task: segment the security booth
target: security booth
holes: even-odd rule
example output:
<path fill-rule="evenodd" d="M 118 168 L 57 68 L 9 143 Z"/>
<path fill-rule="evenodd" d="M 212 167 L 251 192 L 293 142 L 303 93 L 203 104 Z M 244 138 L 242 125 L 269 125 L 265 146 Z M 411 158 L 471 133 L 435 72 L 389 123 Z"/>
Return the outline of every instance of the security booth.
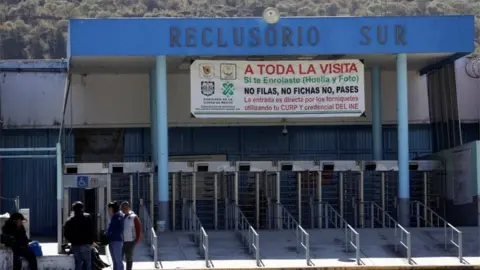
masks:
<path fill-rule="evenodd" d="M 98 234 L 105 229 L 108 221 L 106 205 L 111 199 L 109 169 L 109 163 L 66 163 L 64 166 L 64 172 L 62 177 L 63 189 L 63 204 L 62 225 L 71 216 L 72 204 L 81 198 L 77 196 L 74 198 L 76 189 L 83 193 L 84 210 L 89 213 L 94 217 L 95 227 Z M 59 241 L 59 246 L 62 241 Z"/>

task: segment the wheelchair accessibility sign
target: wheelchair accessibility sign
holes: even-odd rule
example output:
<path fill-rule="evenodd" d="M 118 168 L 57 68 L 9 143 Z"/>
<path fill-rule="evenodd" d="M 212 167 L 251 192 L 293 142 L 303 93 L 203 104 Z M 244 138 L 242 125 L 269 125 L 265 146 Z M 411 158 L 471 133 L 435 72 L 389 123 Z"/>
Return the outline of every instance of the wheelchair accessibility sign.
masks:
<path fill-rule="evenodd" d="M 77 176 L 77 187 L 80 188 L 88 188 L 89 184 L 89 177 L 87 176 Z"/>

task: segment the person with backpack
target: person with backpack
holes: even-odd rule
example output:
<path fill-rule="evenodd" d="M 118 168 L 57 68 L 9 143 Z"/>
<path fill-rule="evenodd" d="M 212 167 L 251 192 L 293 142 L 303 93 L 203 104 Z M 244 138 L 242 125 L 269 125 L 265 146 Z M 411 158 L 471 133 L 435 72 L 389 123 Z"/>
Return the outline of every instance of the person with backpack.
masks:
<path fill-rule="evenodd" d="M 125 258 L 126 264 L 126 270 L 132 270 L 133 264 L 133 252 L 135 247 L 139 242 L 141 237 L 142 229 L 141 223 L 139 218 L 131 209 L 129 202 L 125 201 L 121 203 L 121 210 L 124 215 L 124 230 L 123 234 L 124 238 L 123 249 L 123 254 Z"/>
<path fill-rule="evenodd" d="M 73 215 L 67 220 L 64 226 L 64 236 L 67 241 L 71 243 L 71 250 L 73 254 L 75 263 L 75 270 L 92 270 L 92 257 L 91 252 L 92 248 L 95 244 L 95 233 L 94 222 L 90 215 L 83 211 L 83 203 L 78 201 L 74 203 L 72 207 L 73 211 Z"/>
<path fill-rule="evenodd" d="M 22 214 L 17 212 L 12 214 L 8 220 L 7 220 L 2 228 L 1 242 L 7 247 L 11 248 L 13 253 L 13 270 L 22 270 L 22 259 L 20 258 L 25 258 L 27 260 L 30 270 L 36 270 L 38 269 L 36 256 L 29 248 L 30 239 L 27 236 L 26 231 L 23 224 L 26 220 Z"/>

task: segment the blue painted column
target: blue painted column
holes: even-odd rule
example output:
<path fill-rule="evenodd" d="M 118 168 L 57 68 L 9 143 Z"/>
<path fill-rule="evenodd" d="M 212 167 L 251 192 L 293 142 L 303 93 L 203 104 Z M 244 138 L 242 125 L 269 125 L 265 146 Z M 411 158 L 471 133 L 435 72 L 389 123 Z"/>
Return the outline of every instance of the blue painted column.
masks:
<path fill-rule="evenodd" d="M 158 166 L 157 145 L 157 138 L 156 134 L 158 121 L 157 118 L 157 114 L 156 109 L 157 111 L 156 100 L 156 70 L 152 69 L 149 74 L 150 106 L 150 125 L 151 131 L 150 129 L 151 143 L 151 151 L 152 163 L 154 166 Z M 156 174 L 155 177 L 156 179 Z"/>
<path fill-rule="evenodd" d="M 381 86 L 381 74 L 380 69 L 377 65 L 372 68 L 372 114 L 372 128 L 373 150 L 373 160 L 383 160 L 383 154 L 382 127 L 382 109 Z"/>
<path fill-rule="evenodd" d="M 168 128 L 167 105 L 167 75 L 166 56 L 156 56 L 155 82 L 156 122 L 155 126 L 157 141 L 156 149 L 158 161 L 158 180 L 157 184 L 158 200 L 158 210 L 157 231 L 162 232 L 168 229 L 169 223 L 168 221 L 169 217 L 169 198 L 168 190 L 169 186 L 168 181 Z"/>
<path fill-rule="evenodd" d="M 409 170 L 409 132 L 408 127 L 409 123 L 408 106 L 408 91 L 407 68 L 407 54 L 398 54 L 396 59 L 397 79 L 397 110 L 398 132 L 398 161 L 399 169 L 398 206 L 398 218 L 401 225 L 408 226 L 410 215 L 409 211 L 410 195 Z"/>

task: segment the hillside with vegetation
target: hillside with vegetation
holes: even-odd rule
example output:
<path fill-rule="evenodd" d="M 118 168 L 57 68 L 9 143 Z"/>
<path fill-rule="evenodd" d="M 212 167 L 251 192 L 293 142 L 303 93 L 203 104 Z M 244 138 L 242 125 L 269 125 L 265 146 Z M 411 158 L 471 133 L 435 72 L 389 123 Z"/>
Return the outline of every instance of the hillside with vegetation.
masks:
<path fill-rule="evenodd" d="M 285 15 L 292 16 L 399 16 L 410 15 L 417 16 L 430 15 L 473 14 L 477 15 L 476 27 L 477 49 L 480 45 L 480 0 L 324 0 L 0 0 L 0 59 L 49 58 L 61 58 L 66 56 L 66 35 L 69 18 L 145 17 L 246 17 L 261 16 L 263 11 L 266 7 L 275 6 Z"/>

